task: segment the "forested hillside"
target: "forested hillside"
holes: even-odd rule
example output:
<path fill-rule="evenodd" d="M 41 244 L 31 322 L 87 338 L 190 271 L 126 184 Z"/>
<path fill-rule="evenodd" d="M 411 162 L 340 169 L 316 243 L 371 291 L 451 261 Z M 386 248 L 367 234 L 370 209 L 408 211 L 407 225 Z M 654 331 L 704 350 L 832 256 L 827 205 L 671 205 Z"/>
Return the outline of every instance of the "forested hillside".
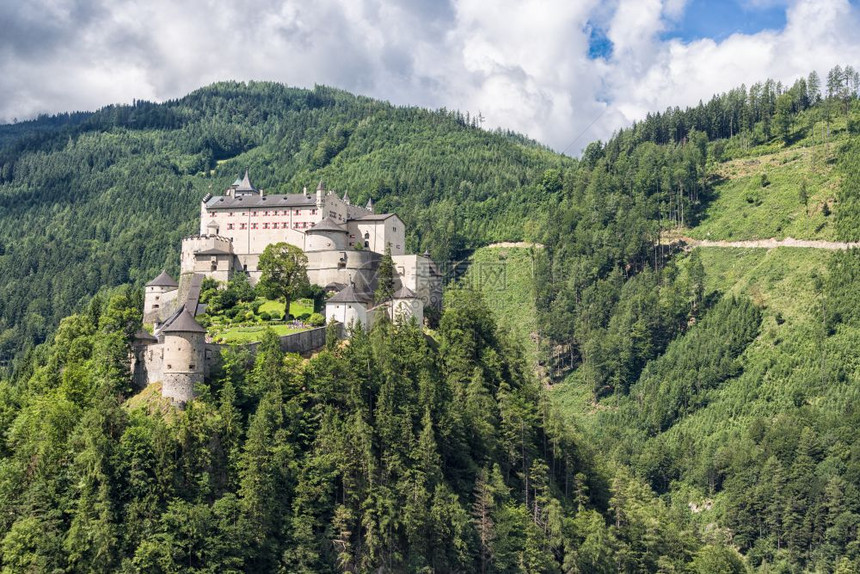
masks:
<path fill-rule="evenodd" d="M 450 290 L 439 329 L 429 337 L 413 325 L 379 324 L 368 334 L 356 332 L 347 344 L 330 339 L 327 348 L 308 360 L 282 353 L 274 334 L 264 340 L 252 364 L 241 350 L 229 353 L 223 370 L 198 389 L 200 396 L 182 411 L 161 401 L 155 388 L 133 396 L 125 362 L 130 333 L 139 327 L 140 303 L 127 288 L 94 302 L 81 313 L 64 319 L 51 344 L 40 347 L 29 366 L 27 378 L 14 385 L 0 384 L 0 427 L 5 437 L 0 465 L 0 556 L 4 571 L 251 572 L 437 571 L 442 572 L 631 572 L 724 566 L 740 572 L 740 558 L 731 548 L 704 542 L 688 528 L 689 517 L 669 511 L 638 479 L 603 464 L 552 407 L 514 342 L 499 334 L 482 298 L 471 290 Z"/>
<path fill-rule="evenodd" d="M 821 94 L 814 75 L 787 88 L 769 82 L 730 92 L 694 109 L 656 114 L 604 144 L 592 144 L 575 170 L 565 171 L 554 226 L 546 226 L 545 249 L 536 252 L 535 294 L 552 374 L 561 382 L 552 393 L 553 400 L 608 457 L 640 477 L 671 507 L 692 516 L 698 531 L 740 549 L 750 566 L 763 571 L 856 571 L 860 565 L 857 535 L 860 517 L 856 422 L 857 391 L 860 387 L 854 306 L 858 286 L 858 253 L 811 249 L 683 248 L 687 238 L 744 240 L 780 238 L 855 240 L 857 236 L 857 135 L 860 131 L 857 75 L 850 69 L 833 69 Z"/>
<path fill-rule="evenodd" d="M 409 248 L 420 253 L 427 248 L 439 262 L 461 257 L 467 249 L 496 239 L 519 239 L 529 231 L 527 215 L 541 212 L 547 192 L 540 184 L 544 171 L 574 163 L 518 135 L 480 130 L 471 117 L 455 112 L 402 108 L 323 87 L 308 91 L 267 83 L 221 83 L 204 88 L 179 100 L 156 104 L 140 101 L 131 106 L 112 106 L 93 113 L 49 117 L 14 125 L 0 126 L 0 336 L 0 368 L 24 350 L 43 340 L 63 317 L 82 307 L 98 290 L 128 283 L 140 286 L 164 268 L 176 274 L 180 238 L 196 230 L 200 199 L 208 192 L 220 192 L 232 182 L 239 171 L 249 167 L 255 184 L 273 193 L 298 193 L 305 185 L 313 189 L 319 180 L 363 205 L 371 197 L 378 211 L 395 211 L 407 222 Z"/>

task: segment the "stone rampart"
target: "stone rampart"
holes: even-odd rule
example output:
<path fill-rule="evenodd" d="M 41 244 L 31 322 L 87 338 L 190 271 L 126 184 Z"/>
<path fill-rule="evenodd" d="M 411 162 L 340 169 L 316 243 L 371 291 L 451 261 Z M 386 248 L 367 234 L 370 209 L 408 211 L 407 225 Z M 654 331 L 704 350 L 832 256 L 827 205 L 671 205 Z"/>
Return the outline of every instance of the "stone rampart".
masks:
<path fill-rule="evenodd" d="M 279 337 L 281 350 L 285 352 L 303 354 L 318 350 L 325 346 L 326 338 L 326 326 L 290 334 Z M 206 377 L 221 365 L 222 351 L 231 345 L 208 343 L 205 346 L 205 361 L 204 361 Z M 249 350 L 251 356 L 256 355 L 258 342 L 242 345 Z M 341 338 L 345 337 L 342 326 L 337 336 Z"/>
<path fill-rule="evenodd" d="M 194 397 L 194 384 L 203 382 L 203 373 L 196 373 L 189 372 L 185 373 L 165 373 L 162 378 L 162 389 L 161 393 L 164 398 L 169 398 L 179 403 L 186 403 Z"/>

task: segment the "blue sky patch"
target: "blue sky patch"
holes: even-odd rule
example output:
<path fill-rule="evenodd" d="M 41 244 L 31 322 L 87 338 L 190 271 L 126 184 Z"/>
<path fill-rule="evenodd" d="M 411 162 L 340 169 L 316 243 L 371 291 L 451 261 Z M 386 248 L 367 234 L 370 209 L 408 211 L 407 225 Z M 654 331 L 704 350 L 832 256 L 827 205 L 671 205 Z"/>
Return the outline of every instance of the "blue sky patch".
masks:
<path fill-rule="evenodd" d="M 781 2 L 769 2 L 759 6 L 752 5 L 751 1 L 731 0 L 708 1 L 704 0 L 691 0 L 685 8 L 682 18 L 678 22 L 670 23 L 669 28 L 662 36 L 663 40 L 676 38 L 686 42 L 709 38 L 719 42 L 736 33 L 754 34 L 764 30 L 782 30 L 786 24 L 786 5 Z"/>
<path fill-rule="evenodd" d="M 589 23 L 590 32 L 588 46 L 588 56 L 591 60 L 600 58 L 607 59 L 611 57 L 613 49 L 613 45 L 607 36 L 605 30 Z"/>

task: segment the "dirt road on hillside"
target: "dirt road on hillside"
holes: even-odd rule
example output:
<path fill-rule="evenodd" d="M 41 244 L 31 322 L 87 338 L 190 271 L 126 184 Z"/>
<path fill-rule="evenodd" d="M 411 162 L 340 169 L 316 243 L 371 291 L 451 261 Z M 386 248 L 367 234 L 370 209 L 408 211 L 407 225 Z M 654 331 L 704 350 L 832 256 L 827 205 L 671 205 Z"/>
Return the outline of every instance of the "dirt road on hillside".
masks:
<path fill-rule="evenodd" d="M 694 247 L 700 246 L 705 247 L 746 248 L 761 248 L 770 249 L 780 247 L 784 247 L 807 248 L 829 250 L 842 250 L 860 247 L 860 242 L 836 242 L 820 240 L 802 240 L 791 238 L 780 240 L 773 238 L 752 240 L 728 241 L 698 240 L 686 237 L 680 238 L 687 246 Z"/>
<path fill-rule="evenodd" d="M 500 242 L 487 245 L 488 248 L 536 248 L 540 249 L 544 247 L 541 243 L 523 242 Z"/>

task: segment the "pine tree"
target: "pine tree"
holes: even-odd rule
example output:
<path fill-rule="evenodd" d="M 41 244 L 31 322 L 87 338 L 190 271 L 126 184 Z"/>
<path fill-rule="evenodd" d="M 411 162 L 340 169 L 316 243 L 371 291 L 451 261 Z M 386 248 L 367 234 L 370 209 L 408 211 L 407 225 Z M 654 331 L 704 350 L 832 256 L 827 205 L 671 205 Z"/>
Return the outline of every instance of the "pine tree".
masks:
<path fill-rule="evenodd" d="M 493 556 L 492 546 L 496 536 L 493 514 L 495 507 L 494 489 L 490 481 L 487 468 L 483 467 L 478 474 L 473 491 L 472 519 L 478 533 L 479 543 L 479 559 L 482 574 L 486 572 L 491 563 Z"/>
<path fill-rule="evenodd" d="M 690 283 L 691 316 L 697 316 L 701 311 L 701 307 L 704 301 L 705 279 L 705 272 L 700 253 L 698 249 L 694 249 L 690 256 L 688 271 Z"/>
<path fill-rule="evenodd" d="M 395 286 L 396 271 L 391 253 L 391 249 L 390 244 L 386 246 L 384 255 L 380 261 L 376 276 L 377 282 L 377 286 L 375 294 L 375 300 L 377 304 L 388 302 L 393 298 Z"/>

